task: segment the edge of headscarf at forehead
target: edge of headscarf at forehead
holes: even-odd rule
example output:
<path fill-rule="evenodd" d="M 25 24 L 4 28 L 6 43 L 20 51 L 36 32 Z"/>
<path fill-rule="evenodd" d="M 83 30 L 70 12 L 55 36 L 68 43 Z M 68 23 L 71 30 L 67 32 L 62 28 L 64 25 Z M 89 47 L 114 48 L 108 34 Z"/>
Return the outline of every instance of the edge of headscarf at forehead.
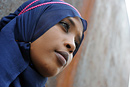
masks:
<path fill-rule="evenodd" d="M 77 9 L 71 5 L 67 3 L 64 2 L 46 2 L 46 3 L 38 4 L 39 5 L 33 6 L 34 7 L 28 8 L 30 6 L 36 2 L 40 0 L 36 0 L 34 1 L 25 7 L 19 14 L 20 15 L 30 10 L 34 9 L 33 9 L 44 5 L 48 5 L 48 4 L 64 4 L 69 6 L 76 10 L 79 15 L 81 16 Z M 28 8 L 28 9 L 27 9 Z"/>

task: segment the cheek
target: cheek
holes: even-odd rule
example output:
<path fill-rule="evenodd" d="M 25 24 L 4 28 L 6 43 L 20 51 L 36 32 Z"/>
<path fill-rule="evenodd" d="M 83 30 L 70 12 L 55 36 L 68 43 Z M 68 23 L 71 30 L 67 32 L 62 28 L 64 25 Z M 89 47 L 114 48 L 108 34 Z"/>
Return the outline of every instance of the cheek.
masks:
<path fill-rule="evenodd" d="M 49 55 L 47 54 L 42 53 L 44 54 L 42 55 L 38 56 L 40 55 L 35 55 L 35 54 L 32 50 L 31 53 L 31 59 L 33 64 L 36 69 L 42 76 L 47 77 L 53 76 L 60 72 L 60 67 L 58 67 L 57 63 L 55 62 L 57 62 L 54 54 L 53 53 L 52 51 Z"/>
<path fill-rule="evenodd" d="M 30 51 L 31 57 L 31 59 L 33 64 L 36 69 L 42 76 L 47 77 L 54 76 L 60 72 L 62 67 L 61 68 L 57 60 L 55 53 L 55 44 L 53 47 L 53 43 L 51 44 L 52 43 L 48 43 L 48 45 L 45 45 L 44 42 L 41 46 L 40 43 L 41 45 L 40 41 L 38 41 L 33 43 L 32 42 Z"/>

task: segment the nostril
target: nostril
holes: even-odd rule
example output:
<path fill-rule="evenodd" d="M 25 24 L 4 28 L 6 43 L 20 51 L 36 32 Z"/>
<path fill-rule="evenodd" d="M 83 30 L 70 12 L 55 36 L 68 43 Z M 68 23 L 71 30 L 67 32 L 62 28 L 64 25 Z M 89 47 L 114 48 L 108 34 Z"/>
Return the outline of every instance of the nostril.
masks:
<path fill-rule="evenodd" d="M 71 47 L 68 43 L 66 46 L 67 48 L 71 48 Z"/>
<path fill-rule="evenodd" d="M 73 51 L 70 51 L 71 54 Z"/>
<path fill-rule="evenodd" d="M 65 46 L 70 49 L 72 47 L 68 44 Z M 70 50 L 69 52 L 72 53 L 74 51 Z"/>

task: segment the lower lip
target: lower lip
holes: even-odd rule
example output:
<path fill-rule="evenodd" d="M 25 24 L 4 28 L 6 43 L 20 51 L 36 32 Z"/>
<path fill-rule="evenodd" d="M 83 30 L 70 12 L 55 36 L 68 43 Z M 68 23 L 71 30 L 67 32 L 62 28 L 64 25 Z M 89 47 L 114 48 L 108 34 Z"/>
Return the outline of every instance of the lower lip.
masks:
<path fill-rule="evenodd" d="M 66 61 L 64 57 L 60 54 L 56 52 L 55 52 L 57 57 L 59 61 L 62 65 L 63 67 L 66 63 Z"/>

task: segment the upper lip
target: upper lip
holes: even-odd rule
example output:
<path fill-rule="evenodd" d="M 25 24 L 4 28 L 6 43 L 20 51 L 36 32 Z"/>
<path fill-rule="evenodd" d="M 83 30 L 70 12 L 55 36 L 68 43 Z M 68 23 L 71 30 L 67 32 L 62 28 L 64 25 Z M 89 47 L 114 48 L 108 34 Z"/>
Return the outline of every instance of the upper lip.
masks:
<path fill-rule="evenodd" d="M 66 62 L 68 61 L 69 56 L 68 52 L 62 51 L 55 51 L 60 54 L 65 58 Z"/>

